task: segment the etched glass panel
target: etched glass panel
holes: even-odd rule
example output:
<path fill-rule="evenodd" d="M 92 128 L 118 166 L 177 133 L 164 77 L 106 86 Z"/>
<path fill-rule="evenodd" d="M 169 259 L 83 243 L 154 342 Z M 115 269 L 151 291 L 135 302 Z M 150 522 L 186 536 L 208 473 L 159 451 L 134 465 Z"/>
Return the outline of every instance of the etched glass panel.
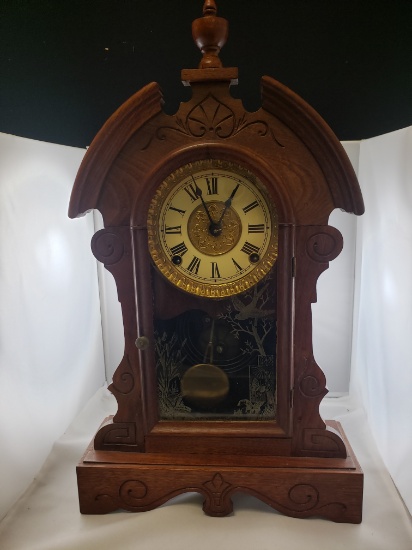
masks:
<path fill-rule="evenodd" d="M 155 346 L 159 410 L 160 418 L 164 420 L 274 420 L 276 416 L 276 283 L 276 268 L 266 279 L 245 293 L 220 301 L 212 313 L 202 306 L 202 300 L 198 301 L 199 309 L 190 309 L 174 317 L 165 319 L 155 318 Z"/>

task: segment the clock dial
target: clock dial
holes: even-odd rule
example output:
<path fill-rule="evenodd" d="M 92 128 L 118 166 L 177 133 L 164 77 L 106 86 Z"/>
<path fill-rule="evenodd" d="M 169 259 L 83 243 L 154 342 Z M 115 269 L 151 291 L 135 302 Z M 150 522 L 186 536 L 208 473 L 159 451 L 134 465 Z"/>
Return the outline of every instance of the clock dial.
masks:
<path fill-rule="evenodd" d="M 267 197 L 262 184 L 251 172 L 234 163 L 210 159 L 187 164 L 175 171 L 161 184 L 150 205 L 147 224 L 149 249 L 155 265 L 170 282 L 189 293 L 210 298 L 222 298 L 243 292 L 257 283 L 270 271 L 277 257 L 277 216 L 276 211 Z"/>

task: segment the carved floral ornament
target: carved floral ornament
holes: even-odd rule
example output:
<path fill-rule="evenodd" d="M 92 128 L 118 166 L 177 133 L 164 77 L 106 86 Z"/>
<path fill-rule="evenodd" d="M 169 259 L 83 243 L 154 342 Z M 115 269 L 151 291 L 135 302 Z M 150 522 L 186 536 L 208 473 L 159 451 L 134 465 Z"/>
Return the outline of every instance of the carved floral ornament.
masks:
<path fill-rule="evenodd" d="M 254 130 L 259 137 L 264 137 L 269 136 L 277 146 L 284 147 L 277 138 L 267 122 L 245 111 L 239 116 L 226 104 L 215 97 L 213 93 L 209 93 L 186 114 L 182 116 L 183 106 L 175 117 L 174 123 L 166 126 L 162 126 L 157 129 L 154 136 L 151 136 L 149 140 L 142 148 L 142 150 L 148 149 L 154 137 L 160 140 L 165 140 L 167 131 L 176 132 L 195 138 L 227 139 L 235 136 L 245 130 Z"/>
<path fill-rule="evenodd" d="M 313 484 L 303 483 L 292 484 L 276 491 L 272 491 L 270 496 L 264 499 L 268 505 L 282 512 L 295 517 L 305 517 L 315 514 L 322 516 L 328 513 L 335 515 L 345 514 L 347 507 L 343 502 L 336 501 L 324 503 L 322 491 Z M 221 473 L 217 472 L 208 480 L 199 485 L 191 486 L 192 490 L 205 496 L 204 509 L 209 515 L 216 516 L 226 515 L 232 511 L 233 505 L 231 498 L 234 493 L 240 490 L 246 490 L 257 497 L 262 496 L 253 486 L 253 481 L 247 489 L 248 483 L 243 488 L 227 482 Z M 117 493 L 99 493 L 94 497 L 96 501 L 100 501 L 109 509 L 121 506 L 132 511 L 137 509 L 146 510 L 155 507 L 158 496 L 156 491 L 151 491 L 143 479 L 126 479 L 121 485 Z M 168 487 L 171 492 L 167 497 L 172 498 L 174 492 L 172 488 Z M 165 477 L 164 482 L 168 485 Z"/>

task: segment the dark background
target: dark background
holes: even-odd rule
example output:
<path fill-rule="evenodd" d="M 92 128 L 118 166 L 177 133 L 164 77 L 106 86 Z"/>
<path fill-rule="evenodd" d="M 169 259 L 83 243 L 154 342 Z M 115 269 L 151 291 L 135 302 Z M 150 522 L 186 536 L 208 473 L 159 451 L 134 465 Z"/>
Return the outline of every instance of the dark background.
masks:
<path fill-rule="evenodd" d="M 191 21 L 202 14 L 203 0 L 0 0 L 0 131 L 39 140 L 81 147 L 88 145 L 107 118 L 139 88 L 151 81 L 158 81 L 163 89 L 166 112 L 175 113 L 180 101 L 187 100 L 189 91 L 180 84 L 180 69 L 197 67 L 201 56 L 191 38 Z M 356 140 L 370 137 L 412 125 L 412 0 L 217 0 L 218 14 L 229 20 L 229 39 L 221 54 L 224 66 L 239 66 L 239 86 L 233 89 L 233 95 L 241 98 L 249 111 L 260 107 L 260 77 L 266 73 L 292 89 L 320 113 L 341 140 Z"/>

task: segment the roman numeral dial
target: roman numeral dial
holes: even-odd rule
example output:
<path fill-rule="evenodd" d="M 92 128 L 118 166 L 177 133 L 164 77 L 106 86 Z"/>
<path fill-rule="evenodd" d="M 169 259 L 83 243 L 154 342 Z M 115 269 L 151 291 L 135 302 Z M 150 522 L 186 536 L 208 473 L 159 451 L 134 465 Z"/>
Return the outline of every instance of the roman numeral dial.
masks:
<path fill-rule="evenodd" d="M 190 293 L 209 298 L 221 298 L 242 292 L 254 285 L 269 272 L 277 258 L 277 213 L 272 200 L 268 197 L 263 184 L 252 172 L 235 163 L 214 159 L 208 159 L 187 164 L 180 167 L 162 182 L 150 204 L 147 222 L 149 252 L 156 267 L 171 283 Z"/>

